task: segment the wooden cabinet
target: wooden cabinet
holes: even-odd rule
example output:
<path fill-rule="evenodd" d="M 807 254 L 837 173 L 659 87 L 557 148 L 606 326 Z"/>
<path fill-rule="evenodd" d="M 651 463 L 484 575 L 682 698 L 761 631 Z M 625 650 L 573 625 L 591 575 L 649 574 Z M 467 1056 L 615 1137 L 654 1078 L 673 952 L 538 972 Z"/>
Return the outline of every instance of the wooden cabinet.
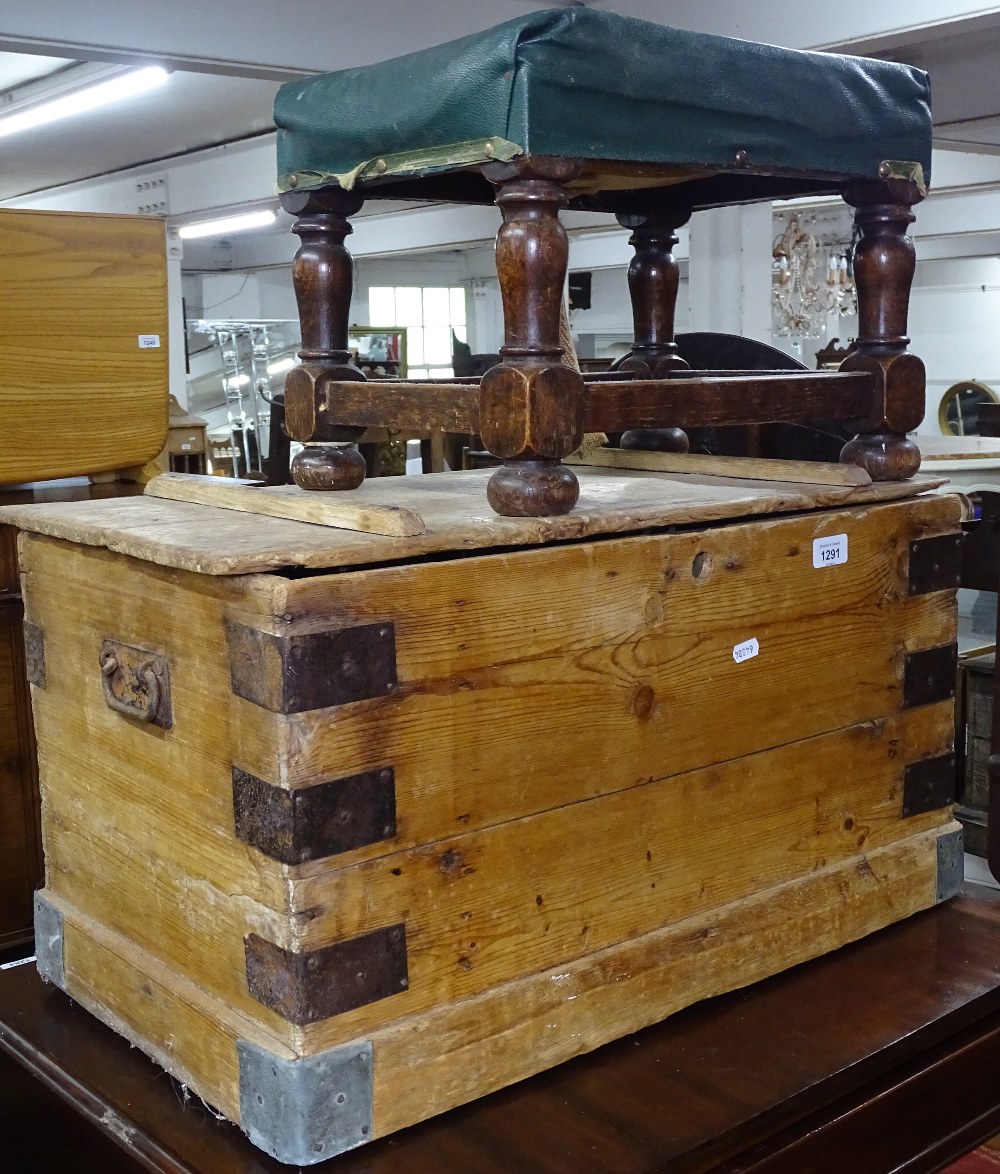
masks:
<path fill-rule="evenodd" d="M 196 474 L 205 474 L 207 470 L 208 442 L 206 421 L 200 417 L 190 413 L 171 395 L 169 399 L 169 410 L 167 444 L 155 461 L 161 471 L 167 471 Z"/>
<path fill-rule="evenodd" d="M 16 545 L 17 529 L 4 524 L 0 528 L 0 952 L 31 940 L 33 933 L 33 891 L 41 882 L 42 870 L 36 746 L 24 658 L 23 615 Z M 142 491 L 136 484 L 121 482 L 112 484 L 53 487 L 0 493 L 0 504 L 77 500 L 134 495 Z"/>
<path fill-rule="evenodd" d="M 0 415 L 0 485 L 106 472 L 142 465 L 162 450 L 167 428 L 167 289 L 165 240 L 162 222 L 150 218 L 0 209 Z"/>
<path fill-rule="evenodd" d="M 23 609 L 19 593 L 14 527 L 0 527 L 0 949 L 29 940 L 32 933 L 32 894 L 41 877 L 41 851 L 37 805 L 37 768 L 28 688 L 25 680 L 22 625 Z"/>
<path fill-rule="evenodd" d="M 148 218 L 4 209 L 0 211 L 0 411 L 0 485 L 11 485 L 79 475 L 104 474 L 144 464 L 162 450 L 167 429 L 167 290 L 165 241 L 162 222 Z M 13 527 L 0 527 L 0 951 L 32 938 L 32 894 L 41 870 L 34 740 L 23 660 L 22 614 Z M 135 491 L 126 486 L 83 487 L 2 493 L 1 502 L 96 496 Z"/>
<path fill-rule="evenodd" d="M 966 851 L 981 857 L 987 857 L 987 824 L 989 785 L 987 762 L 991 752 L 994 676 L 995 655 L 991 653 L 965 661 L 960 667 L 960 692 L 963 706 L 959 721 L 960 735 L 964 737 L 964 762 L 959 781 L 958 805 L 955 816 L 964 826 Z"/>

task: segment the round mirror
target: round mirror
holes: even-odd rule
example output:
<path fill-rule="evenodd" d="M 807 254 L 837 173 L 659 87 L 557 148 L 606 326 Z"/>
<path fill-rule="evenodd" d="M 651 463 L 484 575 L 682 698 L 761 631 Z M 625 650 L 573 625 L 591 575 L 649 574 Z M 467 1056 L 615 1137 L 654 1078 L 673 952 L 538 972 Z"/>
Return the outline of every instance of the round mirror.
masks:
<path fill-rule="evenodd" d="M 991 388 L 984 383 L 974 380 L 956 382 L 945 392 L 940 404 L 938 418 L 941 431 L 944 435 L 961 436 L 979 434 L 979 408 L 985 404 L 996 404 L 1000 401 Z"/>

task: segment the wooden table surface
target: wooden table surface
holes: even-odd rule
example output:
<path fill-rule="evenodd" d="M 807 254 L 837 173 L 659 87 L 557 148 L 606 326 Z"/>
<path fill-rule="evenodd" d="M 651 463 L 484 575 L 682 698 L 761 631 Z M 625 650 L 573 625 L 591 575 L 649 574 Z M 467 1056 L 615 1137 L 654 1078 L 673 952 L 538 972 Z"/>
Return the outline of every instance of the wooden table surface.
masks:
<path fill-rule="evenodd" d="M 917 435 L 914 438 L 918 445 L 923 460 L 931 462 L 953 460 L 981 460 L 985 459 L 1000 460 L 1000 438 L 976 435 L 968 436 L 947 436 Z"/>
<path fill-rule="evenodd" d="M 837 952 L 747 989 L 698 1005 L 660 1024 L 490 1097 L 311 1169 L 323 1174 L 645 1174 L 679 1171 L 756 1171 L 792 1174 L 878 1174 L 937 1170 L 1000 1129 L 1000 893 L 970 885 L 961 897 Z M 0 1055 L 0 1132 L 5 1160 L 35 1121 L 53 1123 L 40 1139 L 50 1149 L 65 1137 L 64 1159 L 26 1159 L 20 1170 L 122 1171 L 143 1169 L 174 1174 L 266 1174 L 287 1169 L 253 1148 L 234 1126 L 218 1121 L 163 1072 L 25 966 L 0 972 L 0 1047 L 76 1110 L 68 1115 L 35 1080 L 16 1082 L 17 1067 Z"/>

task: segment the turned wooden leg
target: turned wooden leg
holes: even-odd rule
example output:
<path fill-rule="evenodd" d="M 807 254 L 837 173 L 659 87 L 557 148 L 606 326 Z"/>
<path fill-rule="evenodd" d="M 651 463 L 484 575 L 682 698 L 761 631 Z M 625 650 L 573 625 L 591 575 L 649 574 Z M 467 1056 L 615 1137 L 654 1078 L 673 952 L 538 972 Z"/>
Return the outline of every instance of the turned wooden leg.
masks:
<path fill-rule="evenodd" d="M 365 377 L 352 360 L 348 347 L 348 328 L 353 280 L 353 261 L 343 242 L 352 229 L 347 217 L 359 210 L 363 201 L 357 194 L 336 189 L 282 195 L 283 208 L 299 217 L 292 229 L 302 240 L 293 262 L 293 282 L 299 311 L 302 339 L 301 364 L 288 373 L 285 385 L 286 428 L 290 436 L 306 445 L 291 462 L 291 474 L 298 487 L 311 490 L 355 489 L 365 478 L 365 461 L 355 449 L 338 442 L 351 441 L 364 430 L 339 427 L 330 418 L 326 386 L 332 381 L 363 381 Z"/>
<path fill-rule="evenodd" d="M 501 349 L 502 363 L 485 373 L 481 385 L 481 434 L 487 448 L 506 463 L 491 476 L 486 494 L 494 511 L 505 516 L 538 516 L 568 513 L 576 503 L 580 489 L 574 473 L 560 461 L 582 444 L 585 390 L 583 376 L 560 362 L 559 324 L 568 257 L 568 240 L 557 214 L 567 201 L 562 183 L 576 173 L 579 165 L 566 159 L 528 159 L 515 165 L 491 165 L 483 171 L 497 186 L 497 200 L 504 218 L 497 237 L 496 258 L 504 310 L 505 344 Z"/>
<path fill-rule="evenodd" d="M 859 183 L 845 188 L 844 199 L 856 208 L 855 219 L 861 234 L 854 256 L 854 277 L 858 295 L 859 331 L 857 350 L 841 364 L 841 371 L 864 371 L 874 378 L 873 410 L 856 435 L 842 450 L 840 461 L 865 467 L 874 480 L 902 480 L 913 476 L 920 464 L 919 448 L 905 436 L 922 422 L 925 408 L 925 370 L 920 358 L 907 352 L 909 339 L 906 335 L 909 296 L 915 267 L 914 245 L 905 232 L 915 218 L 911 208 L 923 195 L 911 179 L 890 179 L 880 182 Z"/>
<path fill-rule="evenodd" d="M 678 239 L 675 231 L 690 218 L 690 210 L 667 210 L 649 214 L 619 214 L 617 218 L 620 224 L 633 230 L 629 242 L 636 251 L 628 270 L 628 283 L 632 308 L 634 340 L 629 352 L 614 368 L 640 379 L 663 378 L 672 371 L 688 369 L 688 363 L 679 355 L 674 338 L 674 325 L 680 270 L 672 250 Z M 673 452 L 688 452 L 689 444 L 687 435 L 681 428 L 644 428 L 625 431 L 620 440 L 621 448 Z"/>

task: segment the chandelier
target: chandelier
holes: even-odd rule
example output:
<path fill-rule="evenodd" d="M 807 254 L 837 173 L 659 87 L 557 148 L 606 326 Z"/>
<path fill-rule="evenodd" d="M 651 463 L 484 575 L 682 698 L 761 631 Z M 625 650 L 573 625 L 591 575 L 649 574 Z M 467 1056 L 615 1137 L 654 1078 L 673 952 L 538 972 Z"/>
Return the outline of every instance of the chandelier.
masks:
<path fill-rule="evenodd" d="M 772 248 L 772 324 L 774 335 L 813 337 L 825 335 L 828 315 L 850 316 L 857 312 L 857 299 L 852 270 L 853 242 L 824 242 L 802 225 L 799 214 L 789 216 L 785 229 L 775 237 Z"/>

